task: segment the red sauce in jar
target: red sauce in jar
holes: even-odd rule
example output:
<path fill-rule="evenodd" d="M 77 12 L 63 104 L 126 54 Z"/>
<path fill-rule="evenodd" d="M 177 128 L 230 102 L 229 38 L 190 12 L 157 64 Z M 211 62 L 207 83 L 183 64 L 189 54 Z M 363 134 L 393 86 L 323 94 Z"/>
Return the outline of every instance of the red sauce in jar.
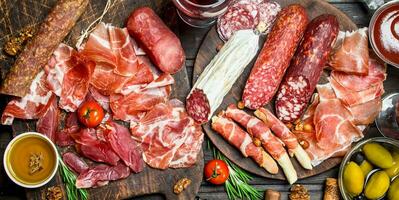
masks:
<path fill-rule="evenodd" d="M 375 45 L 380 53 L 388 60 L 394 63 L 399 64 L 399 4 L 395 4 L 397 5 L 393 5 L 382 11 L 376 19 L 373 32 L 373 38 Z"/>

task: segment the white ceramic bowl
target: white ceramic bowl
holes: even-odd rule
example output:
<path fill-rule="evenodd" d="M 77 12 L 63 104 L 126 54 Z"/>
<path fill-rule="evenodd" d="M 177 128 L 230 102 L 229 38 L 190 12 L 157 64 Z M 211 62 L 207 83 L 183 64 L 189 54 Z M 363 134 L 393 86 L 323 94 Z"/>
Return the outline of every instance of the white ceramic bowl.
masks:
<path fill-rule="evenodd" d="M 54 143 L 48 138 L 42 134 L 35 132 L 28 132 L 21 134 L 12 139 L 6 148 L 3 159 L 3 165 L 8 176 L 13 182 L 23 187 L 28 188 L 37 188 L 42 186 L 48 183 L 55 175 L 57 171 L 58 167 L 58 156 L 57 149 Z M 9 166 L 11 165 L 7 164 L 8 160 L 9 162 L 10 156 L 9 158 L 11 148 L 12 148 L 14 144 L 22 138 L 27 137 L 31 137 L 33 136 L 39 138 L 47 142 L 50 146 L 55 156 L 54 167 L 50 175 L 45 179 L 36 184 L 27 184 L 22 182 L 15 178 Z"/>

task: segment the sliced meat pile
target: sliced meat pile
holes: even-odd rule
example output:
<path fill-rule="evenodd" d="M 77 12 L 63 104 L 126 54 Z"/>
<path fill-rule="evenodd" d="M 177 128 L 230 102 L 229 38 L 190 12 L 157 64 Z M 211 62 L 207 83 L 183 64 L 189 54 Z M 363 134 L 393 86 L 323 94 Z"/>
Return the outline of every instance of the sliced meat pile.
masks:
<path fill-rule="evenodd" d="M 276 2 L 272 1 L 260 0 L 235 0 L 230 3 L 226 12 L 218 18 L 217 23 L 217 31 L 219 35 L 222 40 L 227 41 L 235 32 L 239 30 L 250 29 L 255 29 L 261 22 L 264 27 L 266 35 L 270 30 L 273 24 L 278 13 L 281 9 L 280 5 Z"/>
<path fill-rule="evenodd" d="M 204 135 L 200 126 L 194 122 L 194 120 L 187 115 L 183 103 L 176 99 L 172 99 L 165 103 L 160 103 L 156 105 L 141 119 L 137 122 L 131 122 L 131 132 L 134 138 L 140 145 L 143 150 L 143 158 L 145 162 L 153 168 L 164 169 L 169 167 L 176 168 L 189 167 L 196 163 L 197 157 L 200 150 Z"/>

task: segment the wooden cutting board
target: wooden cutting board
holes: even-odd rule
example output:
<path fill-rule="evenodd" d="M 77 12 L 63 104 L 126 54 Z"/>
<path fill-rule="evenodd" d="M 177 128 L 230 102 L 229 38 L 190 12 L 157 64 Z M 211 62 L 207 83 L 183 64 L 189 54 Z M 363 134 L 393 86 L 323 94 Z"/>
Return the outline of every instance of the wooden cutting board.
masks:
<path fill-rule="evenodd" d="M 202 180 L 204 163 L 202 150 L 201 149 L 197 164 L 190 168 L 159 170 L 151 168 L 147 165 L 141 173 L 131 175 L 127 178 L 119 181 L 112 181 L 106 186 L 94 189 L 88 189 L 89 193 L 90 199 L 123 199 L 150 194 L 160 194 L 166 197 L 166 199 L 194 199 L 199 189 Z M 17 33 L 22 29 L 28 26 L 34 26 L 40 23 L 55 4 L 57 0 L 9 0 L 7 1 L 0 1 L 0 22 L 0 46 L 1 48 L 10 36 Z M 169 25 L 173 27 L 177 18 L 174 14 L 174 8 L 169 1 L 155 0 L 112 0 L 115 2 L 103 19 L 103 22 L 122 27 L 133 9 L 142 6 L 151 6 L 161 17 L 165 16 L 164 21 Z M 77 24 L 66 38 L 65 43 L 74 46 L 81 31 L 86 29 L 86 27 L 102 13 L 103 9 L 106 4 L 106 0 L 91 0 L 89 5 Z M 174 75 L 175 81 L 173 88 L 172 98 L 177 98 L 183 101 L 187 95 L 190 89 L 186 68 L 184 67 L 180 72 Z M 42 199 L 48 187 L 56 185 L 64 186 L 61 178 L 57 172 L 56 177 L 46 186 L 36 189 L 32 189 L 26 190 L 28 199 Z M 35 121 L 29 120 L 16 120 L 13 126 L 14 134 L 17 134 L 31 130 L 35 131 Z M 185 177 L 189 178 L 192 182 L 190 186 L 179 195 L 173 194 L 173 185 L 180 179 Z M 1 50 L 0 59 L 2 80 L 14 61 L 14 58 L 6 57 Z"/>
<path fill-rule="evenodd" d="M 285 177 L 281 169 L 280 169 L 278 174 L 274 175 L 270 174 L 260 167 L 252 160 L 249 158 L 244 158 L 239 150 L 235 148 L 227 142 L 217 133 L 211 129 L 210 123 L 205 123 L 203 127 L 207 135 L 216 147 L 233 162 L 244 169 L 255 174 L 268 178 L 285 180 Z M 279 0 L 280 5 L 284 7 L 290 4 L 298 3 L 306 8 L 309 18 L 312 19 L 322 14 L 334 14 L 338 19 L 340 26 L 340 30 L 355 30 L 357 27 L 346 15 L 336 8 L 325 1 L 319 0 L 302 0 L 298 1 L 292 0 Z M 194 83 L 207 65 L 217 53 L 216 47 L 223 44 L 223 41 L 219 38 L 215 27 L 213 27 L 206 36 L 200 48 L 195 61 L 193 73 L 193 83 Z M 246 67 L 243 73 L 238 79 L 231 90 L 225 97 L 220 107 L 216 110 L 215 114 L 225 109 L 230 103 L 236 103 L 241 100 L 242 93 L 247 79 L 254 63 L 254 61 Z M 300 166 L 296 159 L 292 158 L 292 162 L 297 172 L 299 178 L 306 178 L 326 171 L 340 164 L 341 158 L 332 158 L 325 161 L 312 170 L 306 170 Z M 326 73 L 324 73 L 320 81 L 326 81 Z M 274 110 L 274 106 L 270 105 L 266 105 L 272 110 Z M 247 110 L 249 114 L 252 111 Z M 263 46 L 263 40 L 261 45 Z"/>

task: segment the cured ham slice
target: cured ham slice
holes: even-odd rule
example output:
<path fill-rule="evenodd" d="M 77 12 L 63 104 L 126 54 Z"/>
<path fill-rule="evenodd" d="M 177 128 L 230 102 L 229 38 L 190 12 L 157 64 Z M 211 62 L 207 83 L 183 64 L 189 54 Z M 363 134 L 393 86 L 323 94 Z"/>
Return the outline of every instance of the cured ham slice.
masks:
<path fill-rule="evenodd" d="M 89 87 L 90 95 L 91 99 L 92 98 L 101 105 L 101 106 L 105 111 L 110 112 L 110 100 L 109 96 L 107 96 L 103 95 L 99 92 L 93 87 Z M 87 96 L 86 98 L 88 98 Z"/>
<path fill-rule="evenodd" d="M 63 161 L 66 165 L 77 173 L 80 174 L 88 170 L 89 168 L 89 167 L 85 161 L 75 154 L 71 152 L 67 152 L 63 154 L 62 159 Z"/>
<path fill-rule="evenodd" d="M 96 130 L 91 128 L 85 128 L 87 129 L 83 129 L 79 132 L 74 134 L 72 134 L 72 136 L 77 144 L 76 145 L 78 151 L 84 156 L 94 161 L 107 163 L 111 165 L 116 165 L 117 163 L 120 159 L 118 155 L 113 151 L 109 144 L 105 142 L 98 139 L 96 135 Z"/>
<path fill-rule="evenodd" d="M 381 101 L 381 97 L 379 97 L 375 99 L 359 105 L 354 106 L 349 108 L 350 111 L 353 116 L 353 123 L 356 125 L 367 125 L 373 123 L 376 118 L 380 112 L 381 110 L 382 103 Z"/>
<path fill-rule="evenodd" d="M 56 50 L 53 54 L 53 56 L 45 68 L 47 75 L 48 73 L 46 81 L 49 87 L 56 95 L 60 97 L 59 106 L 63 109 L 69 112 L 74 112 L 79 106 L 83 101 L 85 97 L 88 92 L 89 83 L 93 72 L 95 67 L 95 63 L 89 60 L 85 57 L 79 54 L 73 49 L 65 44 L 61 44 Z"/>
<path fill-rule="evenodd" d="M 295 135 L 287 128 L 283 122 L 282 122 L 277 118 L 268 110 L 264 108 L 260 108 L 255 111 L 255 115 L 265 123 L 273 132 L 286 146 L 291 156 L 295 155 L 296 158 L 302 166 L 306 169 L 312 169 L 312 167 L 309 156 L 307 154 L 299 144 L 297 139 Z"/>
<path fill-rule="evenodd" d="M 268 171 L 269 173 L 274 174 L 278 173 L 278 167 L 273 158 L 260 147 L 256 147 L 253 143 L 252 138 L 243 130 L 235 123 L 231 120 L 227 118 L 222 115 L 212 117 L 212 128 L 218 133 L 232 145 L 241 151 L 244 157 L 249 157 L 253 159 L 258 165 Z"/>
<path fill-rule="evenodd" d="M 124 91 L 130 90 L 131 92 L 127 94 L 111 94 L 110 99 L 110 106 L 113 112 L 113 118 L 125 121 L 137 121 L 144 116 L 146 112 L 152 109 L 156 104 L 164 102 L 168 99 L 171 92 L 171 85 L 175 82 L 172 76 L 168 74 L 163 74 L 158 77 L 152 82 L 148 84 L 142 85 L 123 86 L 127 88 Z"/>
<path fill-rule="evenodd" d="M 92 77 L 91 84 L 103 94 L 108 95 L 114 92 L 119 92 L 123 85 L 133 76 L 139 71 L 140 64 L 136 55 L 131 41 L 126 28 L 120 28 L 114 27 L 108 24 L 100 23 L 90 35 L 88 40 L 80 52 L 96 63 L 96 67 Z"/>
<path fill-rule="evenodd" d="M 76 187 L 79 188 L 86 188 L 97 187 L 107 185 L 109 181 L 112 181 L 127 178 L 130 174 L 130 168 L 123 164 L 124 163 L 119 162 L 116 166 L 111 166 L 103 164 L 100 164 L 96 166 L 90 168 L 86 171 L 80 174 L 77 178 L 76 183 Z"/>
<path fill-rule="evenodd" d="M 169 167 L 189 167 L 196 163 L 198 154 L 200 150 L 203 139 L 203 133 L 201 127 L 197 124 L 186 113 L 183 103 L 176 99 L 173 99 L 165 103 L 160 103 L 154 106 L 151 110 L 147 112 L 145 116 L 137 122 L 131 122 L 131 131 L 133 138 L 139 143 L 143 150 L 143 158 L 146 163 L 152 167 L 160 169 L 165 169 Z"/>
<path fill-rule="evenodd" d="M 369 71 L 369 58 L 368 39 L 367 28 L 362 28 L 352 32 L 340 32 L 337 39 L 332 55 L 330 59 L 329 64 L 334 70 L 348 73 L 353 74 L 367 75 Z"/>
<path fill-rule="evenodd" d="M 318 151 L 312 152 L 313 155 L 312 162 L 315 165 L 332 156 L 337 152 L 341 151 L 345 149 L 353 142 L 360 140 L 363 136 L 362 132 L 352 123 L 353 117 L 349 109 L 348 109 L 342 104 L 340 100 L 336 99 L 328 99 L 330 100 L 321 101 L 318 105 L 315 112 L 314 118 L 315 130 L 315 138 L 317 147 L 322 150 Z"/>
<path fill-rule="evenodd" d="M 57 104 L 57 100 L 54 96 L 49 102 L 49 104 L 50 104 L 48 108 L 41 118 L 37 121 L 36 126 L 36 131 L 45 135 L 52 141 L 55 142 L 56 140 L 56 135 L 59 123 L 59 110 Z"/>
<path fill-rule="evenodd" d="M 339 84 L 349 90 L 354 91 L 360 91 L 365 90 L 373 86 L 375 86 L 382 82 L 386 79 L 386 72 L 385 66 L 381 64 L 377 61 L 373 59 L 369 59 L 369 68 L 368 75 L 356 75 L 348 74 L 344 72 L 334 71 L 331 72 L 331 77 Z"/>
<path fill-rule="evenodd" d="M 239 109 L 234 104 L 230 104 L 225 112 L 226 116 L 240 124 L 241 126 L 245 127 L 247 131 L 253 138 L 257 138 L 261 143 L 263 147 L 278 163 L 282 168 L 286 176 L 288 181 L 291 184 L 297 181 L 297 175 L 295 170 L 283 145 L 279 139 L 273 135 L 268 127 L 261 121 L 257 118 L 248 114 L 244 111 Z"/>
<path fill-rule="evenodd" d="M 338 83 L 335 79 L 331 78 L 329 78 L 329 80 L 334 91 L 338 99 L 339 99 L 346 105 L 351 107 L 352 106 L 358 105 L 375 99 L 379 97 L 381 97 L 384 92 L 383 83 L 381 82 L 364 90 L 356 92 L 355 92 L 344 87 Z"/>
<path fill-rule="evenodd" d="M 132 139 L 128 128 L 112 121 L 108 121 L 105 125 L 104 135 L 106 140 L 110 145 L 111 147 L 126 165 L 131 168 L 131 170 L 137 173 L 143 170 L 144 165 L 142 157 L 142 151 L 137 142 Z"/>
<path fill-rule="evenodd" d="M 47 87 L 46 80 L 46 76 L 44 71 L 40 71 L 37 75 L 33 81 L 28 94 L 22 98 L 18 99 L 11 100 L 7 105 L 2 115 L 1 120 L 2 125 L 12 125 L 14 118 L 25 119 L 37 119 L 41 117 L 50 105 L 50 99 L 55 97 L 51 91 Z"/>

